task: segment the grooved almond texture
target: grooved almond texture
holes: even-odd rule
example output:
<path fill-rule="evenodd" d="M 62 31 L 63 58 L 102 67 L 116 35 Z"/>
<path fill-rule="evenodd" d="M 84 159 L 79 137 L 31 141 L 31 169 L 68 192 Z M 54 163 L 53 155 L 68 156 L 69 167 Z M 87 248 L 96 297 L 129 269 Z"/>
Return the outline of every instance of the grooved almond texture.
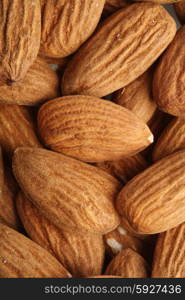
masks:
<path fill-rule="evenodd" d="M 132 5 L 120 10 L 116 13 L 108 18 L 96 32 L 79 50 L 74 56 L 68 65 L 63 76 L 62 90 L 64 95 L 79 94 L 102 97 L 111 93 L 129 84 L 146 71 L 161 54 L 172 40 L 176 31 L 176 26 L 174 21 L 164 8 L 158 5 L 150 3 L 141 3 Z"/>
<path fill-rule="evenodd" d="M 20 192 L 16 200 L 18 212 L 22 222 L 25 228 L 31 239 L 47 250 L 60 261 L 65 268 L 74 276 L 84 276 L 100 274 L 101 273 L 104 260 L 104 246 L 102 236 L 99 235 L 83 234 L 81 232 L 60 230 L 41 214 L 39 210 Z"/>
<path fill-rule="evenodd" d="M 106 17 L 117 11 L 117 10 L 125 7 L 129 5 L 129 2 L 126 0 L 106 0 L 105 5 L 103 11 L 103 17 Z"/>
<path fill-rule="evenodd" d="M 38 58 L 34 63 L 29 69 L 27 73 L 23 79 L 17 82 L 12 85 L 7 85 L 2 82 L 0 77 L 0 103 L 11 104 L 15 104 L 33 106 L 42 103 L 46 100 L 57 97 L 58 93 L 58 78 L 55 72 L 51 70 L 46 62 L 42 59 Z"/>
<path fill-rule="evenodd" d="M 164 158 L 133 178 L 129 183 L 127 183 L 120 193 L 117 199 L 117 209 L 120 214 L 127 218 L 128 221 L 135 231 L 148 234 L 159 233 L 170 229 L 184 222 L 185 220 L 185 151 L 181 150 Z"/>
<path fill-rule="evenodd" d="M 156 102 L 160 109 L 172 115 L 184 117 L 185 115 L 185 88 L 184 90 L 185 82 L 185 25 L 178 30 L 178 31 L 174 39 L 166 51 L 161 58 L 159 63 L 154 74 L 153 88 L 153 92 L 154 98 Z"/>
<path fill-rule="evenodd" d="M 38 116 L 38 128 L 43 142 L 51 149 L 79 159 L 88 162 L 95 162 L 119 159 L 125 156 L 132 155 L 146 147 L 153 141 L 153 137 L 147 125 L 145 124 L 130 111 L 109 101 L 87 96 L 67 96 L 50 101 L 43 105 L 39 111 Z"/>
<path fill-rule="evenodd" d="M 40 0 L 0 0 L 0 41 L 1 39 L 0 48 L 0 68 L 1 80 L 5 81 L 10 84 L 23 78 L 31 65 L 32 65 L 37 56 L 39 49 L 40 45 L 41 25 L 41 19 Z"/>
<path fill-rule="evenodd" d="M 0 144 L 5 152 L 7 153 L 10 158 L 16 148 L 20 146 L 41 147 L 41 145 L 36 135 L 33 121 L 29 112 L 27 108 L 22 106 L 1 104 L 0 107 Z"/>
<path fill-rule="evenodd" d="M 19 148 L 14 152 L 13 167 L 16 178 L 22 189 L 28 197 L 41 211 L 52 222 L 62 230 L 66 227 L 70 227 L 76 230 L 86 231 L 103 234 L 112 230 L 118 226 L 119 222 L 119 218 L 113 204 L 113 202 L 119 190 L 120 185 L 116 179 L 110 175 L 95 167 L 65 156 L 61 154 L 38 148 L 28 148 Z"/>
<path fill-rule="evenodd" d="M 153 264 L 152 277 L 178 278 L 185 278 L 185 263 L 184 259 L 185 255 L 185 222 L 175 228 L 163 233 L 159 235 L 156 246 L 154 255 Z"/>
<path fill-rule="evenodd" d="M 143 257 L 138 254 L 138 253 L 131 249 L 127 248 L 127 249 L 122 250 L 118 255 L 114 257 L 108 266 L 105 273 L 107 275 L 113 275 L 120 276 L 126 278 L 146 278 L 148 274 L 148 267 L 146 262 Z"/>
<path fill-rule="evenodd" d="M 184 24 L 185 22 L 185 1 L 183 1 L 185 0 L 181 1 L 178 3 L 174 4 L 174 7 L 177 15 L 181 23 Z"/>
<path fill-rule="evenodd" d="M 106 0 L 91 1 L 93 0 L 59 0 L 41 0 L 42 12 L 42 25 L 41 46 L 40 53 L 52 57 L 64 57 L 69 55 L 76 51 L 80 46 L 83 43 L 89 38 L 95 29 L 99 21 Z"/>
<path fill-rule="evenodd" d="M 147 123 L 151 118 L 156 110 L 156 103 L 153 101 L 152 96 L 152 75 L 151 70 L 150 70 L 146 72 L 141 76 L 127 86 L 115 93 L 113 97 L 114 102 L 132 111 L 141 119 L 145 122 Z"/>
<path fill-rule="evenodd" d="M 61 277 L 71 277 L 67 270 L 48 252 L 32 241 L 23 235 L 8 227 L 0 223 L 0 241 L 1 239 L 0 248 L 0 277 L 10 278 L 10 277 L 14 278 L 37 277 Z"/>

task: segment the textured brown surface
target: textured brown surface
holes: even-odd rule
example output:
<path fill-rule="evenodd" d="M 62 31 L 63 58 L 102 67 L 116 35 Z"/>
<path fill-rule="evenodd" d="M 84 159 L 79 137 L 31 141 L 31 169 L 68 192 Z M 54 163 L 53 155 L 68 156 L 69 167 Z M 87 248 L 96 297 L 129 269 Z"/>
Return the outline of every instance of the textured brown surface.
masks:
<path fill-rule="evenodd" d="M 152 134 L 146 125 L 130 111 L 106 100 L 101 100 L 95 97 L 83 96 L 69 96 L 55 99 L 44 104 L 39 111 L 38 116 L 38 128 L 42 139 L 46 146 L 54 150 L 87 162 L 95 162 L 119 159 L 120 158 L 137 153 L 149 145 L 153 140 Z"/>
<path fill-rule="evenodd" d="M 48 252 L 32 241 L 23 235 L 8 227 L 0 223 L 0 241 L 1 239 L 0 248 L 0 277 L 7 278 L 14 277 L 12 278 L 39 277 L 71 277 L 67 270 Z"/>
<path fill-rule="evenodd" d="M 142 2 L 146 2 L 150 3 L 150 2 L 158 4 L 167 4 L 174 3 L 182 1 L 183 0 L 142 0 L 142 1 Z M 135 2 L 140 2 L 141 0 L 133 0 Z"/>
<path fill-rule="evenodd" d="M 40 0 L 1 0 L 0 3 L 0 58 L 0 68 L 1 80 L 5 81 L 8 84 L 12 84 L 17 81 L 23 78 L 31 65 L 32 65 L 37 56 L 39 50 L 40 44 L 41 24 Z"/>
<path fill-rule="evenodd" d="M 108 266 L 105 273 L 107 275 L 113 275 L 120 276 L 126 278 L 146 278 L 148 274 L 148 267 L 146 262 L 143 257 L 138 254 L 138 253 L 131 249 L 128 248 L 123 250 L 118 254 L 112 260 Z"/>
<path fill-rule="evenodd" d="M 152 234 L 162 232 L 170 229 L 184 222 L 185 220 L 185 151 L 182 150 L 164 158 L 133 178 L 129 183 L 127 183 L 120 193 L 117 200 L 117 209 L 120 214 L 125 216 L 133 229 L 140 233 Z"/>
<path fill-rule="evenodd" d="M 150 3 L 141 3 L 132 5 L 120 10 L 115 14 L 109 17 L 90 39 L 83 45 L 68 65 L 64 73 L 62 85 L 63 94 L 67 95 L 76 94 L 90 95 L 100 97 L 107 95 L 127 85 L 144 73 L 161 54 L 172 40 L 176 31 L 176 26 L 174 21 L 164 8 L 158 5 Z"/>
<path fill-rule="evenodd" d="M 34 63 L 30 68 L 27 73 L 23 79 L 17 82 L 12 85 L 7 85 L 3 83 L 0 78 L 0 103 L 14 104 L 25 105 L 31 106 L 40 104 L 46 100 L 57 97 L 58 93 L 58 78 L 55 72 L 50 69 L 48 65 L 45 61 L 41 59 L 37 59 Z"/>
<path fill-rule="evenodd" d="M 185 253 L 185 222 L 175 228 L 163 233 L 159 235 L 156 246 L 154 255 L 153 264 L 152 277 L 178 278 L 185 278 L 185 259 L 184 261 Z"/>
<path fill-rule="evenodd" d="M 125 7 L 129 5 L 129 1 L 125 0 L 106 0 L 105 5 L 103 11 L 103 17 L 106 17 L 117 11 L 117 10 Z"/>
<path fill-rule="evenodd" d="M 22 222 L 27 232 L 31 239 L 47 250 L 60 261 L 65 268 L 74 276 L 84 276 L 100 274 L 101 273 L 104 260 L 104 246 L 102 236 L 98 235 L 84 234 L 78 231 L 70 231 L 60 230 L 41 214 L 39 210 L 22 194 L 19 194 L 16 200 L 18 212 Z"/>
<path fill-rule="evenodd" d="M 118 104 L 127 108 L 134 112 L 136 115 L 146 123 L 150 120 L 156 110 L 156 104 L 153 100 L 152 95 L 152 74 L 151 70 L 149 70 L 142 75 L 127 86 L 122 89 L 121 89 L 113 95 L 113 101 Z"/>
<path fill-rule="evenodd" d="M 59 0 L 41 0 L 42 10 L 42 25 L 41 46 L 40 53 L 52 57 L 64 57 L 69 55 L 77 50 L 83 42 L 85 42 L 91 35 L 95 29 L 99 21 L 104 6 L 105 0 L 91 1 L 93 0 Z"/>
<path fill-rule="evenodd" d="M 155 100 L 160 109 L 172 115 L 184 117 L 185 115 L 185 25 L 178 30 L 178 31 L 174 39 L 166 51 L 161 58 L 159 63 L 154 74 L 153 89 L 154 100 Z"/>
<path fill-rule="evenodd" d="M 185 1 L 183 0 L 184 1 L 180 1 L 180 2 L 175 4 L 174 7 L 177 15 L 181 23 L 184 24 L 185 22 Z"/>
<path fill-rule="evenodd" d="M 25 148 L 18 148 L 14 153 L 13 166 L 15 175 L 21 187 L 30 200 L 41 210 L 43 214 L 57 226 L 62 229 L 65 227 L 71 227 L 76 230 L 88 231 L 94 233 L 104 234 L 116 228 L 119 224 L 119 218 L 113 204 L 113 202 L 119 190 L 120 186 L 119 182 L 112 176 L 95 167 L 76 160 L 63 155 L 39 148 Z"/>

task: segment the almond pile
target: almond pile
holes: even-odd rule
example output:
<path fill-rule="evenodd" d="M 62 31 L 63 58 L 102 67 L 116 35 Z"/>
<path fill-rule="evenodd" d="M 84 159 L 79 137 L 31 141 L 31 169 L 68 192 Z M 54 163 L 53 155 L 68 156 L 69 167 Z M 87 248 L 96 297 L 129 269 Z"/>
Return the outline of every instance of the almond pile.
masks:
<path fill-rule="evenodd" d="M 167 0 L 146 0 L 140 1 L 112 0 L 0 0 L 0 211 L 0 277 L 67 277 L 106 278 L 111 277 L 134 278 L 159 277 L 185 277 L 185 87 L 185 24 L 185 1 Z M 173 3 L 176 13 L 182 26 L 177 30 L 176 21 L 162 4 Z"/>

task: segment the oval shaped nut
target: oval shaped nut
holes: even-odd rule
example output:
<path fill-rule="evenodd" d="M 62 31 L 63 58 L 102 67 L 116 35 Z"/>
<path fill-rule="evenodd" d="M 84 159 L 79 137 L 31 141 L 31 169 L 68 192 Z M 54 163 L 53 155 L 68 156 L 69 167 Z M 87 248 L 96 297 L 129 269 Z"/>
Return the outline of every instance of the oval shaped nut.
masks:
<path fill-rule="evenodd" d="M 1 39 L 0 48 L 0 70 L 1 80 L 5 82 L 10 85 L 19 80 L 23 78 L 26 74 L 29 68 L 33 63 L 37 56 L 40 45 L 41 25 L 40 0 L 2 0 L 0 3 L 0 41 Z"/>
<path fill-rule="evenodd" d="M 19 193 L 16 199 L 17 209 L 22 222 L 26 231 L 32 240 L 39 244 L 40 246 L 44 248 L 57 258 L 58 261 L 74 276 L 81 276 L 96 275 L 101 273 L 104 260 L 104 253 L 105 249 L 102 236 L 100 235 L 87 234 L 87 233 L 84 234 L 78 231 L 71 231 L 61 230 L 51 223 L 49 219 L 45 218 L 35 206 L 25 197 L 23 193 Z"/>
<path fill-rule="evenodd" d="M 80 96 L 69 96 L 55 99 L 44 104 L 40 109 L 38 115 L 38 128 L 43 142 L 51 149 L 79 159 L 88 162 L 96 162 L 108 160 L 115 160 L 126 156 L 135 154 L 153 142 L 153 136 L 146 124 L 145 124 L 130 111 L 106 100 L 102 100 L 94 97 L 78 95 Z"/>
<path fill-rule="evenodd" d="M 132 111 L 133 112 L 141 119 L 146 123 L 151 119 L 155 112 L 157 107 L 156 103 L 153 101 L 152 92 L 152 73 L 150 69 L 149 71 L 147 71 L 142 75 L 127 86 L 123 88 L 116 92 L 113 96 L 113 101 L 118 104 Z"/>
<path fill-rule="evenodd" d="M 113 203 L 120 189 L 120 183 L 112 176 L 95 167 L 76 160 L 63 155 L 39 148 L 26 148 L 19 148 L 14 152 L 13 167 L 16 178 L 22 189 L 27 196 L 40 210 L 47 218 L 62 230 L 66 227 L 85 232 L 90 232 L 100 234 L 104 234 L 112 230 L 118 226 L 120 221 L 117 213 L 114 207 Z"/>
<path fill-rule="evenodd" d="M 152 276 L 153 278 L 157 277 L 162 278 L 185 278 L 185 263 L 184 259 L 185 253 L 185 223 L 184 223 L 168 231 L 160 234 L 157 241 L 155 250 L 154 254 L 153 263 Z"/>
<path fill-rule="evenodd" d="M 42 59 L 38 58 L 30 68 L 23 79 L 11 85 L 4 84 L 0 78 L 0 103 L 33 106 L 40 104 L 49 99 L 57 97 L 58 93 L 58 78 L 55 72 L 49 68 L 48 64 Z"/>
<path fill-rule="evenodd" d="M 173 19 L 164 8 L 158 5 L 150 3 L 141 3 L 132 5 L 120 10 L 116 13 L 108 18 L 96 32 L 79 50 L 72 59 L 65 70 L 62 82 L 62 89 L 63 95 L 80 94 L 101 97 L 105 96 L 121 88 L 126 86 L 146 71 L 161 54 L 166 48 L 172 40 L 176 31 L 176 25 Z"/>
<path fill-rule="evenodd" d="M 180 118 L 174 118 L 167 126 L 162 133 L 155 146 L 153 152 L 153 160 L 156 161 L 162 158 L 179 150 L 185 149 L 185 120 Z"/>
<path fill-rule="evenodd" d="M 181 1 L 178 3 L 174 4 L 174 7 L 178 18 L 183 25 L 185 22 L 185 1 Z"/>
<path fill-rule="evenodd" d="M 105 274 L 106 275 L 113 275 L 120 276 L 126 278 L 144 278 L 148 277 L 148 266 L 146 262 L 143 257 L 133 250 L 129 248 L 123 250 L 113 258 L 106 269 Z"/>
<path fill-rule="evenodd" d="M 0 224 L 0 241 L 1 239 L 0 248 L 0 278 L 26 278 L 31 277 L 35 278 L 39 277 L 43 278 L 48 277 L 72 277 L 69 273 L 51 254 L 34 242 L 23 235 L 12 229 L 7 226 Z"/>
<path fill-rule="evenodd" d="M 120 214 L 126 217 L 132 228 L 139 233 L 150 234 L 159 233 L 170 229 L 177 226 L 185 221 L 185 149 L 165 157 L 135 177 L 128 183 L 127 183 L 118 196 L 117 201 L 117 209 Z"/>
<path fill-rule="evenodd" d="M 91 35 L 95 29 L 99 21 L 106 0 L 91 1 L 93 0 L 64 0 L 60 1 L 56 0 L 41 0 L 42 16 L 42 25 L 41 44 L 40 53 L 50 57 L 65 57 L 71 54 L 77 50 Z"/>
<path fill-rule="evenodd" d="M 178 30 L 178 31 L 174 39 L 166 51 L 161 58 L 154 74 L 153 87 L 153 91 L 154 99 L 161 110 L 173 115 L 183 117 L 185 116 L 185 81 L 185 25 Z"/>

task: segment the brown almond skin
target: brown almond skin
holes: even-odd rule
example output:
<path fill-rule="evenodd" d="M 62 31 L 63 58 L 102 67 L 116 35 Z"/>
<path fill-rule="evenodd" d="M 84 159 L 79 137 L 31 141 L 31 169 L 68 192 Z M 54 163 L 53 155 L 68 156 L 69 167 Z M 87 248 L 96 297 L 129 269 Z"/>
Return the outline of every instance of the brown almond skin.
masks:
<path fill-rule="evenodd" d="M 24 78 L 29 68 L 33 63 L 37 56 L 39 49 L 40 45 L 41 25 L 41 21 L 40 0 L 2 0 L 0 3 L 0 38 L 1 42 L 0 47 L 0 55 L 1 59 L 0 64 L 0 68 L 1 80 L 5 81 L 9 85 L 13 84 L 14 82 Z"/>
<path fill-rule="evenodd" d="M 1 239 L 0 248 L 0 278 L 28 278 L 32 277 L 34 278 L 41 277 L 39 278 L 52 277 L 57 278 L 72 277 L 69 273 L 51 254 L 31 240 L 14 230 L 0 223 L 0 241 Z"/>
<path fill-rule="evenodd" d="M 10 159 L 16 147 L 24 146 L 37 147 L 42 147 L 37 137 L 33 120 L 30 113 L 26 107 L 15 105 L 11 105 L 1 104 L 0 107 L 0 144 L 5 152 Z"/>
<path fill-rule="evenodd" d="M 114 207 L 113 202 L 117 195 L 120 189 L 120 183 L 112 176 L 95 167 L 76 160 L 63 155 L 39 148 L 32 148 L 24 147 L 18 149 L 14 152 L 13 163 L 13 168 L 15 176 L 22 189 L 26 195 L 44 215 L 60 229 L 71 228 L 76 231 L 96 233 L 97 234 L 104 234 L 112 230 L 118 226 L 120 221 L 117 213 Z"/>
<path fill-rule="evenodd" d="M 114 160 L 137 153 L 149 145 L 153 141 L 153 137 L 147 125 L 138 118 L 130 111 L 111 102 L 93 97 L 80 95 L 78 96 L 69 96 L 55 99 L 44 104 L 40 109 L 38 115 L 38 127 L 41 138 L 45 145 L 55 151 L 61 152 L 72 157 L 88 162 L 96 162 Z"/>
<path fill-rule="evenodd" d="M 146 71 L 161 54 L 166 48 L 172 40 L 176 31 L 176 25 L 174 21 L 164 8 L 158 5 L 150 3 L 138 3 L 120 10 L 108 18 L 96 32 L 79 50 L 72 59 L 65 70 L 62 82 L 62 91 L 63 95 L 80 94 L 101 97 L 105 96 L 121 88 L 126 86 Z"/>
<path fill-rule="evenodd" d="M 178 18 L 183 25 L 185 22 L 185 1 L 183 1 L 185 0 L 181 1 L 178 3 L 174 4 L 174 7 Z"/>
<path fill-rule="evenodd" d="M 102 15 L 104 19 L 106 17 L 107 17 L 115 12 L 119 9 L 123 8 L 129 5 L 130 4 L 129 1 L 125 0 L 106 0 L 105 3 L 105 4 Z"/>
<path fill-rule="evenodd" d="M 183 150 L 165 157 L 135 177 L 124 186 L 117 199 L 117 209 L 120 215 L 124 215 L 127 219 L 133 229 L 139 233 L 150 234 L 159 233 L 170 229 L 177 226 L 185 221 L 185 205 L 184 201 L 185 197 L 184 193 L 185 183 L 184 179 L 185 177 L 184 167 L 185 159 L 185 151 Z"/>
<path fill-rule="evenodd" d="M 142 2 L 150 2 L 148 3 L 152 2 L 150 3 L 162 4 L 166 4 L 178 2 L 183 1 L 181 0 L 142 0 Z M 138 2 L 136 1 L 140 2 L 140 0 L 133 0 L 134 2 Z"/>
<path fill-rule="evenodd" d="M 138 253 L 131 249 L 128 248 L 123 250 L 112 259 L 106 270 L 105 275 L 113 275 L 120 276 L 126 278 L 144 278 L 148 277 L 148 267 L 146 262 L 143 257 L 138 254 Z"/>
<path fill-rule="evenodd" d="M 58 78 L 55 72 L 49 68 L 48 64 L 42 59 L 37 58 L 33 65 L 29 69 L 25 77 L 11 85 L 4 84 L 0 78 L 0 103 L 10 104 L 14 104 L 30 106 L 35 106 L 40 104 L 49 99 L 54 98 L 58 96 Z"/>
<path fill-rule="evenodd" d="M 60 263 L 74 276 L 78 277 L 82 277 L 90 275 L 96 275 L 101 273 L 104 260 L 104 251 L 105 249 L 102 236 L 99 235 L 83 234 L 80 232 L 72 231 L 60 230 L 41 214 L 39 210 L 22 194 L 24 193 L 19 193 L 16 199 L 17 209 L 22 222 L 27 232 L 31 239 L 50 252 L 54 256 L 55 256 Z"/>
<path fill-rule="evenodd" d="M 93 0 L 64 0 L 60 1 L 56 0 L 41 0 L 42 14 L 42 27 L 41 44 L 40 53 L 52 57 L 65 57 L 75 52 L 91 35 L 95 29 L 99 21 L 106 0 L 91 1 Z"/>
<path fill-rule="evenodd" d="M 183 117 L 185 116 L 185 93 L 184 89 L 185 81 L 185 70 L 184 72 L 185 64 L 185 25 L 178 30 L 178 31 L 174 39 L 166 51 L 161 58 L 159 63 L 154 74 L 153 87 L 153 91 L 154 99 L 160 109 L 172 115 Z"/>
<path fill-rule="evenodd" d="M 168 231 L 160 234 L 157 241 L 155 250 L 154 255 L 153 264 L 152 277 L 155 278 L 157 277 L 162 278 L 185 278 L 185 263 L 184 259 L 185 253 L 185 244 L 184 240 L 185 234 L 185 223 L 184 223 Z"/>
<path fill-rule="evenodd" d="M 157 107 L 155 102 L 153 101 L 152 94 L 152 74 L 151 70 L 149 70 L 146 72 L 127 86 L 121 89 L 114 94 L 113 99 L 114 102 L 132 111 L 141 119 L 146 123 L 151 119 L 155 112 Z"/>

